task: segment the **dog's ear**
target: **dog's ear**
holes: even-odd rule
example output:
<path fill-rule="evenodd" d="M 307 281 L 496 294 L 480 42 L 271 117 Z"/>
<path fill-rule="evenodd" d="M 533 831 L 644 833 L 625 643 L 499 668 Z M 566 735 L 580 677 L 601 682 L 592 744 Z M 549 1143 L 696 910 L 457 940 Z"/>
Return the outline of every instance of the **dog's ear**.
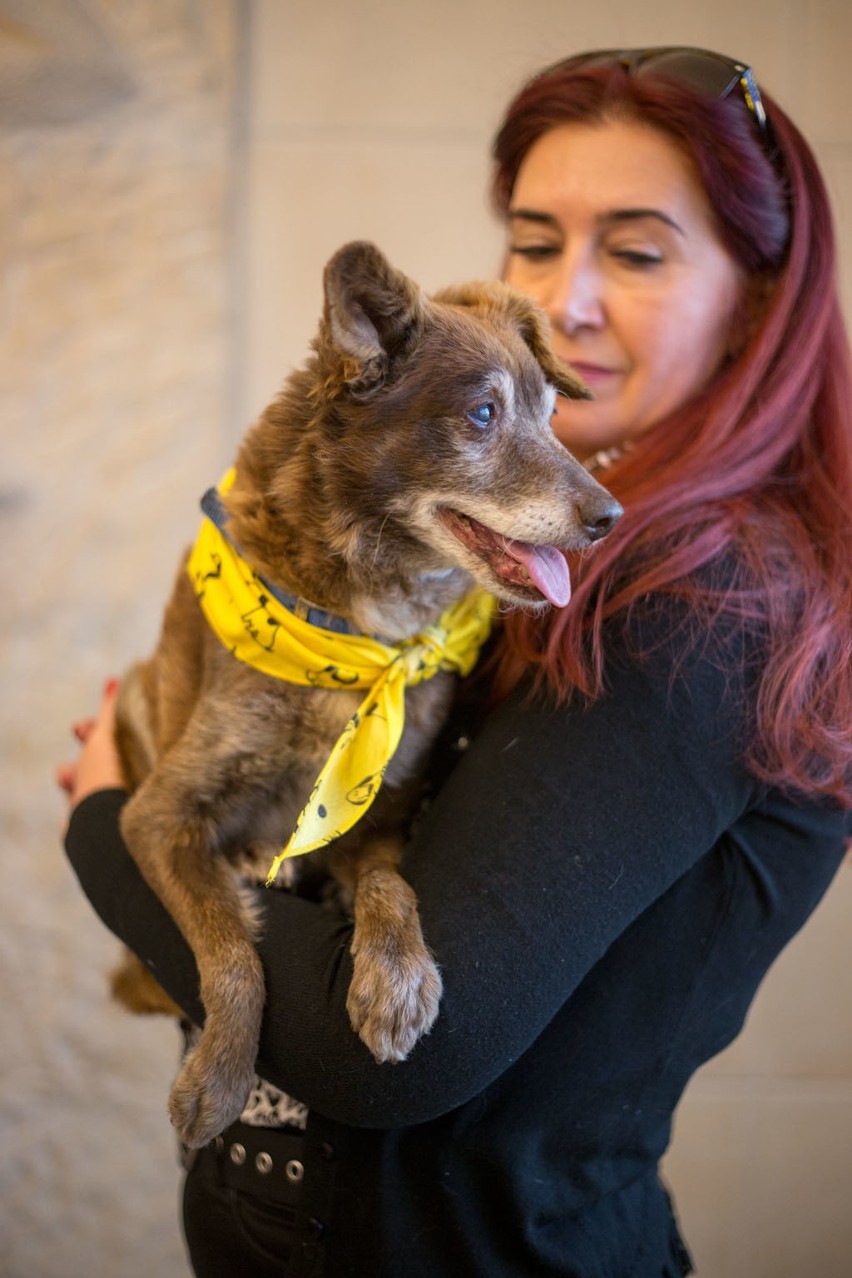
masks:
<path fill-rule="evenodd" d="M 353 396 L 360 399 L 367 398 L 382 386 L 394 361 L 406 353 L 421 331 L 425 314 L 425 298 L 418 286 L 401 272 L 392 267 L 376 246 L 364 240 L 344 245 L 328 262 L 324 273 L 325 319 L 328 337 L 343 357 L 343 378 Z"/>
<path fill-rule="evenodd" d="M 557 358 L 552 347 L 549 321 L 546 315 L 532 300 L 515 288 L 499 281 L 474 281 L 446 288 L 436 295 L 436 300 L 480 310 L 497 319 L 508 320 L 528 347 L 542 369 L 547 380 L 558 392 L 575 399 L 592 399 L 592 394 L 567 364 Z"/>
<path fill-rule="evenodd" d="M 506 290 L 507 308 L 516 328 L 542 369 L 548 382 L 560 393 L 572 399 L 592 399 L 592 394 L 567 363 L 559 360 L 553 351 L 549 321 L 543 311 L 527 297 L 516 289 L 504 286 Z"/>

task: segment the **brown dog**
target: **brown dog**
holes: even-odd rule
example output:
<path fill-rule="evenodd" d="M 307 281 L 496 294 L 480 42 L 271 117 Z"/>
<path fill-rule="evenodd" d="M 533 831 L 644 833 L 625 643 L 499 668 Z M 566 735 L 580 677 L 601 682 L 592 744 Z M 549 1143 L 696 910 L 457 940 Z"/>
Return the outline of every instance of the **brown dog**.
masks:
<path fill-rule="evenodd" d="M 325 311 L 311 356 L 246 437 L 238 454 L 235 484 L 221 499 L 222 529 L 261 582 L 344 619 L 355 631 L 397 642 L 421 633 L 477 583 L 511 605 L 537 609 L 566 603 L 571 588 L 561 549 L 583 548 L 607 533 L 622 511 L 555 439 L 549 426 L 557 392 L 580 397 L 587 393 L 551 353 L 545 320 L 528 300 L 500 283 L 470 284 L 428 298 L 368 243 L 341 248 L 325 269 Z M 200 1042 L 186 1058 L 170 1097 L 171 1118 L 186 1145 L 202 1146 L 240 1114 L 253 1080 L 265 984 L 255 946 L 259 910 L 246 904 L 239 876 L 256 882 L 288 837 L 327 757 L 362 699 L 359 692 L 286 683 L 237 660 L 209 626 L 196 598 L 205 589 L 181 567 L 154 657 L 134 668 L 123 682 L 118 709 L 118 741 L 131 795 L 121 825 L 133 857 L 180 927 L 197 958 L 207 1022 Z M 320 853 L 352 896 L 354 972 L 347 1004 L 353 1026 L 379 1062 L 401 1060 L 435 1020 L 442 987 L 438 970 L 421 934 L 414 894 L 398 873 L 402 833 L 423 764 L 448 705 L 453 678 L 441 672 L 405 692 L 405 728 L 369 817 Z M 158 1003 L 134 992 L 125 972 L 116 992 L 138 1011 Z"/>

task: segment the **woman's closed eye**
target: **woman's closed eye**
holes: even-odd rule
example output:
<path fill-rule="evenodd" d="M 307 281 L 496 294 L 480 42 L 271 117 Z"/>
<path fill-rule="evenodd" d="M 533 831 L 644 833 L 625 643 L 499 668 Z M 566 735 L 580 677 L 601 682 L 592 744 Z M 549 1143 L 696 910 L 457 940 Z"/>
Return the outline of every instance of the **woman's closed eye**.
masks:
<path fill-rule="evenodd" d="M 656 250 L 613 248 L 609 250 L 610 256 L 622 265 L 637 269 L 649 269 L 662 264 L 663 256 Z M 554 260 L 563 252 L 562 246 L 550 244 L 526 244 L 522 245 L 511 245 L 508 250 L 510 255 L 532 263 L 541 263 Z"/>
<path fill-rule="evenodd" d="M 610 250 L 610 255 L 620 263 L 635 269 L 649 269 L 661 265 L 664 259 L 657 251 L 622 248 L 615 248 Z"/>
<path fill-rule="evenodd" d="M 550 244 L 542 243 L 536 244 L 510 245 L 508 251 L 512 255 L 524 258 L 531 261 L 543 261 L 551 259 L 561 254 L 561 246 Z"/>

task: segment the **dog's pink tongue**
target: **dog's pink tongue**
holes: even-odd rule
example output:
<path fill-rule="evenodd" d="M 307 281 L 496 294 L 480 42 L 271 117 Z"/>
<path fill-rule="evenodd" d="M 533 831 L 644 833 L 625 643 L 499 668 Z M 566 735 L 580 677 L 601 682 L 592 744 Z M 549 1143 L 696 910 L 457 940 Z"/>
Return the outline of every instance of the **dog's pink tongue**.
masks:
<path fill-rule="evenodd" d="M 562 553 L 553 546 L 537 546 L 523 541 L 506 541 L 505 548 L 507 553 L 525 567 L 533 583 L 546 598 L 556 607 L 563 607 L 569 602 L 571 595 L 571 584 L 569 568 Z"/>

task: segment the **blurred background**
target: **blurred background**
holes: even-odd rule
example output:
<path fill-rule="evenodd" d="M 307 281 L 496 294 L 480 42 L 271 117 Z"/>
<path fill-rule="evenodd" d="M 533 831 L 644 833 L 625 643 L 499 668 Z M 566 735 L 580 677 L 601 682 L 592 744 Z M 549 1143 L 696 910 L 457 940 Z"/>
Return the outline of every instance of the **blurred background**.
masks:
<path fill-rule="evenodd" d="M 164 1102 L 178 1056 L 177 1031 L 167 1022 L 134 1020 L 109 1004 L 103 978 L 118 948 L 88 907 L 58 847 L 63 807 L 51 777 L 71 746 L 69 724 L 95 707 L 103 681 L 151 648 L 180 547 L 196 527 L 198 495 L 221 473 L 245 427 L 304 353 L 320 312 L 322 264 L 348 238 L 369 237 L 427 288 L 498 272 L 501 239 L 486 202 L 489 140 L 509 93 L 543 63 L 584 48 L 687 43 L 716 48 L 748 61 L 812 141 L 828 180 L 839 225 L 846 311 L 852 316 L 852 9 L 847 0 L 594 0 L 324 0 L 0 0 L 0 555 L 10 608 L 0 627 L 0 850 L 4 877 L 0 923 L 0 1272 L 1 1278 L 187 1278 L 177 1219 L 178 1169 Z M 852 871 L 845 867 L 816 916 L 769 975 L 742 1039 L 698 1076 L 684 1101 L 666 1168 L 701 1278 L 849 1278 L 852 1266 Z"/>

